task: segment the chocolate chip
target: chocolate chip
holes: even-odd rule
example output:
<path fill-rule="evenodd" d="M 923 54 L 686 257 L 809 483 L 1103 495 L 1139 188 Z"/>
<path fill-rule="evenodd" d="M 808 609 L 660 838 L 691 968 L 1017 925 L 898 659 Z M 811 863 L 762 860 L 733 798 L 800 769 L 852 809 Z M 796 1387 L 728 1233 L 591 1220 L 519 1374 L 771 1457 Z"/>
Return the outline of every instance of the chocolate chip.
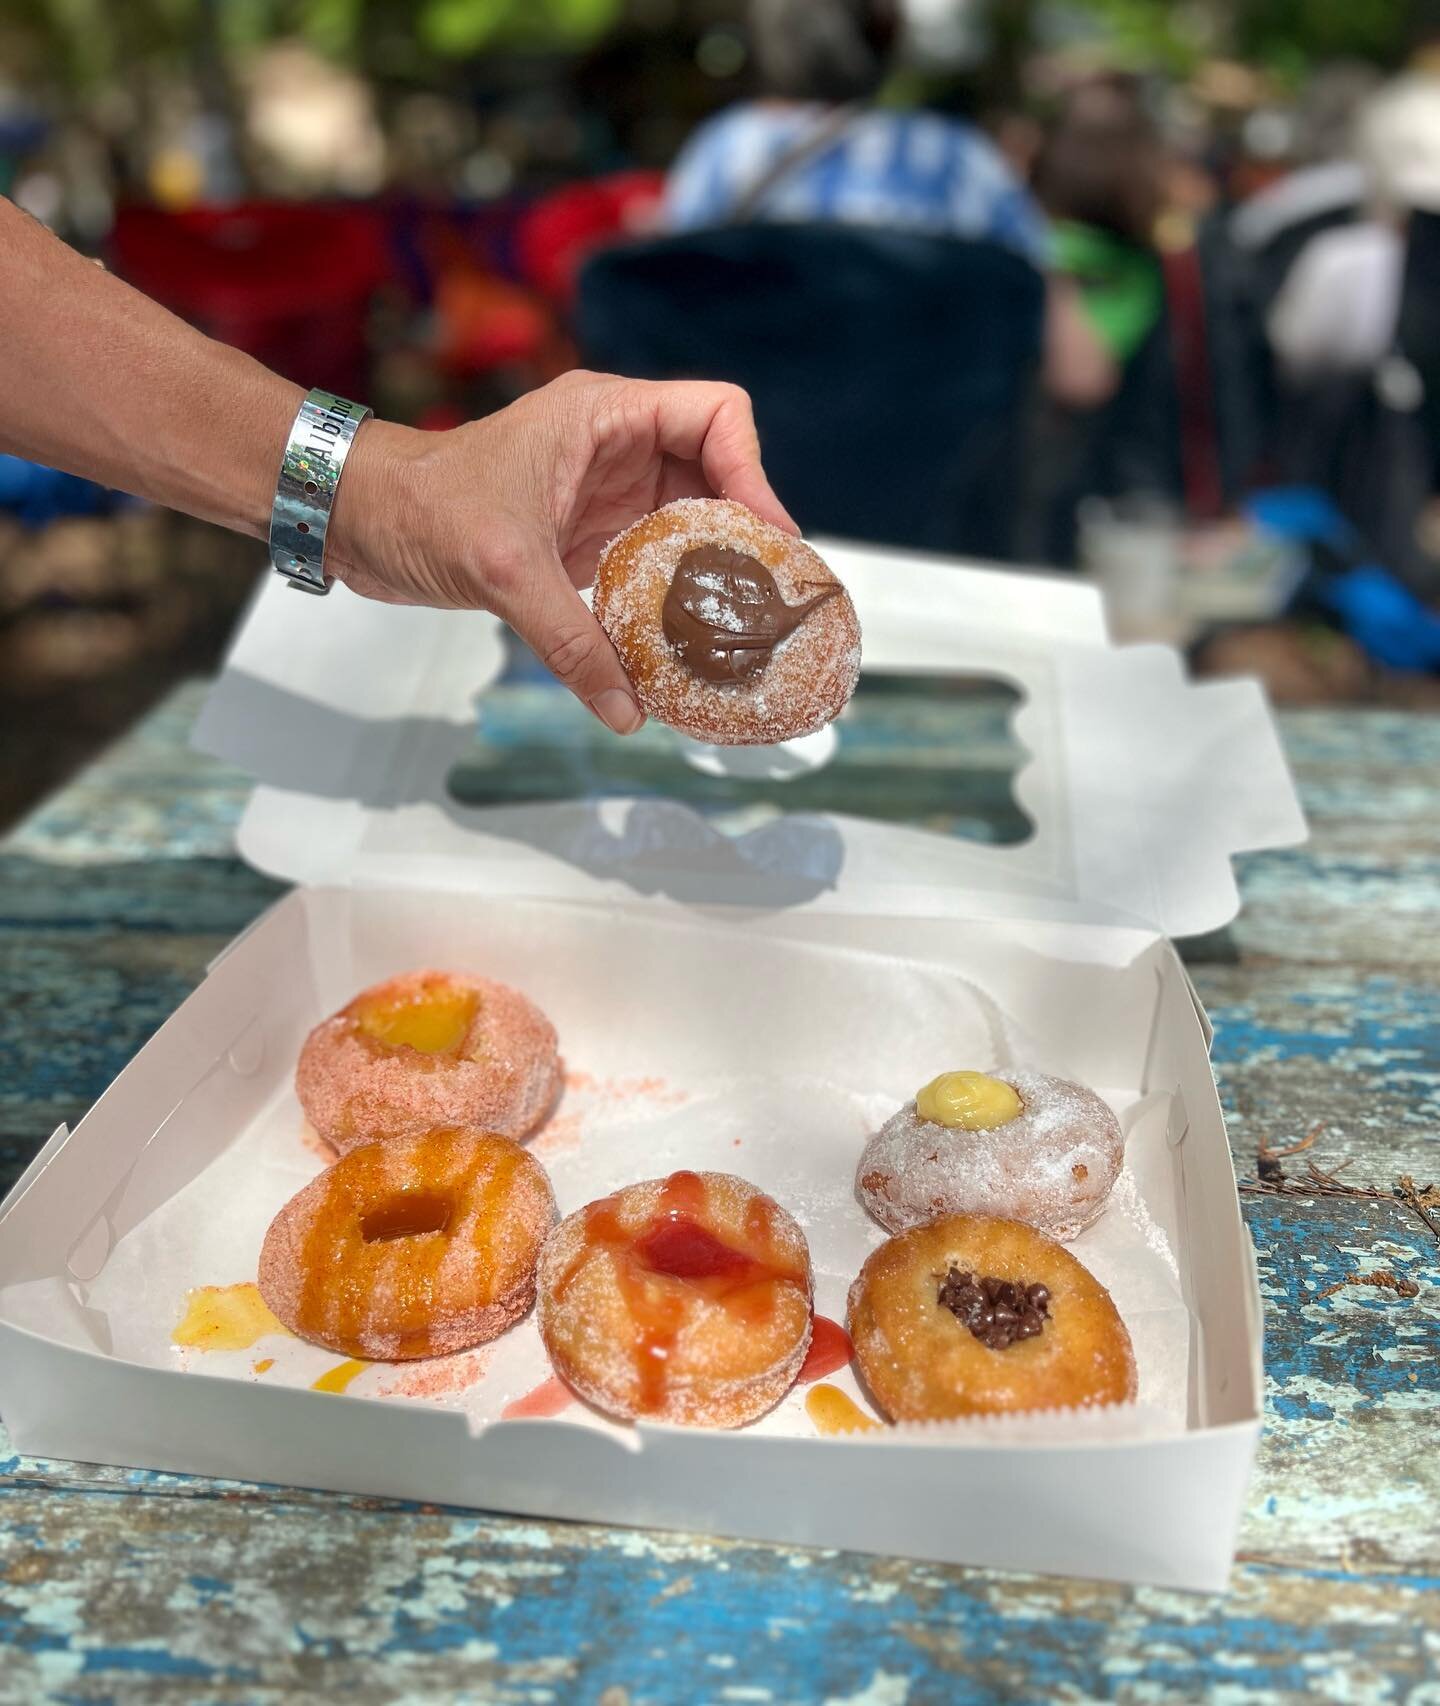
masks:
<path fill-rule="evenodd" d="M 951 1267 L 937 1288 L 937 1304 L 953 1312 L 958 1322 L 990 1349 L 1001 1350 L 1016 1342 L 1035 1337 L 1043 1331 L 1049 1311 L 1050 1294 L 1047 1286 L 1037 1283 L 1028 1285 L 994 1276 L 980 1276 Z"/>

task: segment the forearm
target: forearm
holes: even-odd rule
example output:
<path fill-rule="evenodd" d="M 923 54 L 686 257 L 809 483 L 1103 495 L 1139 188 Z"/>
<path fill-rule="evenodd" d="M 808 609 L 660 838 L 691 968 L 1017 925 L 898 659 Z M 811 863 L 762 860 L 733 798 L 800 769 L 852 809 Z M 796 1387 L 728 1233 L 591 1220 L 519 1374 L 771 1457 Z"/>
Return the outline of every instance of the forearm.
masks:
<path fill-rule="evenodd" d="M 371 418 L 358 428 L 324 540 L 324 566 L 360 594 L 392 602 L 490 610 L 510 623 L 574 694 L 620 734 L 644 721 L 619 659 L 576 588 L 592 578 L 600 548 L 642 515 L 675 498 L 723 494 L 790 531 L 796 530 L 764 478 L 749 400 L 735 387 L 694 382 L 654 384 L 575 372 L 493 415 L 437 435 Z M 0 197 L 0 447 L 257 537 L 267 534 L 281 462 L 304 393 L 240 352 L 217 343 L 84 259 Z"/>
<path fill-rule="evenodd" d="M 0 197 L 0 448 L 256 536 L 265 535 L 283 448 L 303 392 L 249 357 L 205 336 L 75 252 Z"/>

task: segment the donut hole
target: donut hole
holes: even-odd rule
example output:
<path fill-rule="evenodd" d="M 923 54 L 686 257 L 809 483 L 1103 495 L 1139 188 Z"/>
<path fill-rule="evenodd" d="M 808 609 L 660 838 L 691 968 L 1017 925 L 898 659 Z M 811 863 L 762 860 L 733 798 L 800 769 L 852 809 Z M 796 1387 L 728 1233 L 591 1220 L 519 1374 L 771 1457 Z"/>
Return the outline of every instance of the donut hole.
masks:
<path fill-rule="evenodd" d="M 455 1211 L 453 1199 L 439 1192 L 405 1191 L 379 1202 L 360 1216 L 361 1237 L 366 1244 L 386 1242 L 447 1231 Z"/>

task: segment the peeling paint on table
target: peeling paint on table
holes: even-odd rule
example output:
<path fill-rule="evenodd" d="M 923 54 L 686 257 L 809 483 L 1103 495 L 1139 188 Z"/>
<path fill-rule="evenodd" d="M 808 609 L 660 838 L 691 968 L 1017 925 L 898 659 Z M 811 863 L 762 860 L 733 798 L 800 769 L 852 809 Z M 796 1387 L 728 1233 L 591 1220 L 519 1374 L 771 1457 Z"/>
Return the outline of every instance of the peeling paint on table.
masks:
<path fill-rule="evenodd" d="M 887 1706 L 1015 1700 L 1440 1703 L 1440 1243 L 1391 1189 L 1397 1177 L 1440 1178 L 1440 717 L 1351 711 L 1288 713 L 1281 722 L 1315 834 L 1310 846 L 1243 862 L 1244 912 L 1229 930 L 1192 946 L 1191 971 L 1217 1025 L 1215 1057 L 1239 1174 L 1253 1187 L 1260 1144 L 1282 1152 L 1322 1125 L 1311 1150 L 1280 1163 L 1298 1184 L 1308 1157 L 1377 1196 L 1245 1193 L 1267 1311 L 1266 1433 L 1229 1593 L 1208 1597 L 406 1506 L 396 1502 L 23 1458 L 0 1446 L 0 1701 L 426 1701 L 657 1703 L 803 1702 Z M 60 1120 L 73 1120 L 202 975 L 206 961 L 280 891 L 231 852 L 246 782 L 185 747 L 201 689 L 187 687 L 0 845 L 0 1189 Z M 960 698 L 934 706 L 935 727 L 962 744 L 969 729 L 984 771 L 960 813 L 971 826 L 1003 821 L 1007 747 L 996 709 Z M 1414 1282 L 1414 1296 L 1351 1282 L 1380 1270 Z M 870 737 L 883 758 L 883 716 Z"/>

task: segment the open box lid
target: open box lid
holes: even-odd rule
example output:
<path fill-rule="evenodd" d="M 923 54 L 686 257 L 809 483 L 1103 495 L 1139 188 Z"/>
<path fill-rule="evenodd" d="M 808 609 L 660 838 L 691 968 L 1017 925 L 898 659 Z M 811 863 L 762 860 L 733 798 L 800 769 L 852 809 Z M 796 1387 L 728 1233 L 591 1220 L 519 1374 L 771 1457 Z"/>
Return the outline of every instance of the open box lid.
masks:
<path fill-rule="evenodd" d="M 1011 726 L 1026 755 L 1012 787 L 1034 831 L 1019 845 L 991 846 L 853 816 L 784 812 L 738 830 L 671 799 L 579 796 L 559 803 L 465 807 L 446 786 L 507 663 L 503 627 L 489 615 L 379 606 L 337 588 L 329 600 L 299 599 L 271 576 L 252 605 L 196 729 L 195 743 L 258 778 L 237 839 L 244 858 L 267 872 L 303 883 L 428 886 L 619 902 L 636 893 L 687 903 L 830 908 L 848 912 L 1031 916 L 1135 924 L 1178 937 L 1221 927 L 1238 911 L 1232 855 L 1303 840 L 1305 825 L 1260 685 L 1249 681 L 1189 683 L 1177 652 L 1159 645 L 1116 647 L 1107 640 L 1097 591 L 1074 578 L 1005 571 L 863 546 L 820 541 L 817 547 L 849 587 L 863 625 L 864 675 L 999 676 L 1022 695 Z M 626 744 L 597 728 L 610 783 L 624 774 Z"/>

